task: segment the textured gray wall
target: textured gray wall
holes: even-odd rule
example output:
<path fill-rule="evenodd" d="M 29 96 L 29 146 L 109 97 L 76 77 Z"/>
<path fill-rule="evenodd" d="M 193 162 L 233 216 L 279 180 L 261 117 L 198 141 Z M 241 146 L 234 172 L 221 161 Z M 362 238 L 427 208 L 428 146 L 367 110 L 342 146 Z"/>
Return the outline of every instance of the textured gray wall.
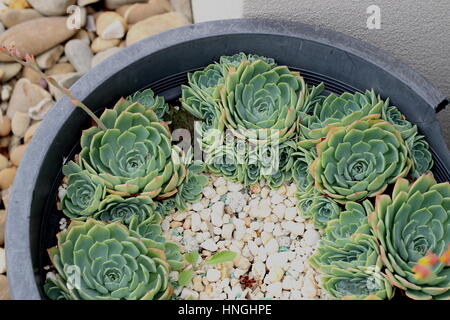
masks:
<path fill-rule="evenodd" d="M 444 0 L 376 0 L 243 0 L 243 17 L 275 18 L 292 20 L 325 27 L 348 34 L 357 38 L 371 43 L 389 52 L 419 72 L 430 80 L 448 96 L 450 96 L 450 0 Z M 367 20 L 370 15 L 366 11 L 370 5 L 378 5 L 381 10 L 381 29 L 367 29 Z M 443 128 L 447 143 L 450 147 L 450 106 L 438 115 Z"/>

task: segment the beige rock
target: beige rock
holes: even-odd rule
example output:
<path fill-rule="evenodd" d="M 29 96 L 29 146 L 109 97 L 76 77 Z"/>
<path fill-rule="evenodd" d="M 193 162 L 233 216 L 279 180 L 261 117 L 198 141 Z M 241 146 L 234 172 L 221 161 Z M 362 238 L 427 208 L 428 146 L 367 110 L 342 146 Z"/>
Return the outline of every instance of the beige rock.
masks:
<path fill-rule="evenodd" d="M 85 6 L 89 5 L 90 4 L 99 2 L 101 0 L 78 0 L 77 3 L 77 5 L 82 7 Z"/>
<path fill-rule="evenodd" d="M 10 299 L 9 288 L 8 284 L 7 277 L 3 275 L 0 275 L 0 300 L 8 300 Z"/>
<path fill-rule="evenodd" d="M 28 111 L 28 116 L 33 120 L 42 120 L 45 116 L 48 111 L 49 110 L 53 107 L 54 103 L 55 102 L 51 99 L 44 99 L 35 106 L 31 107 Z"/>
<path fill-rule="evenodd" d="M 48 1 L 40 0 L 28 0 L 28 1 L 33 7 L 35 9 L 41 13 L 42 14 L 48 16 L 54 16 L 63 15 L 65 14 L 68 7 L 75 4 L 77 0 L 46 0 Z"/>
<path fill-rule="evenodd" d="M 7 211 L 8 208 L 9 200 L 10 198 L 11 188 L 7 188 L 7 189 L 1 191 L 1 196 L 4 206 Z"/>
<path fill-rule="evenodd" d="M 75 70 L 71 64 L 69 63 L 58 63 L 51 68 L 46 71 L 46 74 L 50 76 L 63 74 L 70 73 L 74 72 Z"/>
<path fill-rule="evenodd" d="M 189 21 L 193 21 L 192 16 L 191 0 L 170 0 L 170 2 L 175 11 L 182 13 L 183 15 L 187 17 Z"/>
<path fill-rule="evenodd" d="M 7 1 L 8 4 L 10 9 L 18 10 L 28 8 L 30 7 L 29 2 L 28 4 L 27 0 L 11 0 Z"/>
<path fill-rule="evenodd" d="M 39 121 L 35 123 L 28 128 L 24 136 L 24 143 L 26 144 L 31 140 L 35 133 L 38 127 L 40 126 L 41 122 L 42 121 Z"/>
<path fill-rule="evenodd" d="M 9 188 L 12 184 L 14 180 L 15 175 L 17 170 L 16 167 L 9 167 L 11 168 L 7 168 L 0 171 L 0 190 L 5 190 Z"/>
<path fill-rule="evenodd" d="M 39 12 L 33 9 L 23 9 L 21 10 L 7 10 L 3 12 L 0 13 L 0 21 L 6 26 L 4 27 L 10 28 L 17 24 L 27 21 L 39 18 L 43 17 L 42 16 Z"/>
<path fill-rule="evenodd" d="M 11 151 L 10 155 L 10 159 L 13 165 L 14 164 L 15 166 L 19 166 L 27 147 L 27 145 L 21 145 L 14 147 Z"/>
<path fill-rule="evenodd" d="M 14 44 L 19 51 L 35 55 L 38 55 L 44 52 L 71 37 L 75 34 L 76 30 L 69 30 L 66 26 L 66 17 L 45 17 L 24 22 L 14 26 L 0 35 L 0 45 L 8 46 Z M 0 54 L 0 61 L 13 61 L 10 57 L 5 54 Z"/>
<path fill-rule="evenodd" d="M 0 153 L 0 170 L 2 170 L 8 167 L 9 166 L 9 162 L 7 157 Z"/>
<path fill-rule="evenodd" d="M 82 75 L 82 74 L 77 72 L 74 72 L 70 73 L 55 75 L 53 77 L 59 84 L 66 88 L 70 88 Z M 60 99 L 63 95 L 63 93 L 61 93 L 59 89 L 50 84 L 49 87 L 51 93 L 55 98 L 56 100 Z"/>
<path fill-rule="evenodd" d="M 2 248 L 0 248 L 0 274 L 2 274 L 6 273 L 6 259 L 5 250 Z"/>
<path fill-rule="evenodd" d="M 91 47 L 92 51 L 95 53 L 96 53 L 115 47 L 119 45 L 120 41 L 120 39 L 115 39 L 105 40 L 99 37 L 98 37 L 92 42 Z"/>
<path fill-rule="evenodd" d="M 1 112 L 0 114 L 0 137 L 3 137 L 8 136 L 11 130 L 11 122 L 10 118 L 6 115 L 1 115 Z"/>
<path fill-rule="evenodd" d="M 17 137 L 22 138 L 24 135 L 30 124 L 31 119 L 30 118 L 27 113 L 21 112 L 16 112 L 13 117 L 11 123 L 11 129 L 13 134 Z"/>
<path fill-rule="evenodd" d="M 89 34 L 86 30 L 82 29 L 78 31 L 73 38 L 74 39 L 83 40 L 89 43 L 91 42 L 90 36 Z"/>
<path fill-rule="evenodd" d="M 4 244 L 5 231 L 6 215 L 6 210 L 0 210 L 0 246 L 3 246 Z"/>
<path fill-rule="evenodd" d="M 103 61 L 121 50 L 121 48 L 115 47 L 114 47 L 98 53 L 97 53 L 92 60 L 92 68 L 94 67 Z"/>
<path fill-rule="evenodd" d="M 9 104 L 7 115 L 12 119 L 15 112 L 19 111 L 24 113 L 28 112 L 29 108 L 34 106 L 38 104 L 42 100 L 51 98 L 50 93 L 45 90 L 38 85 L 31 83 L 27 78 L 23 78 L 16 82 Z"/>
<path fill-rule="evenodd" d="M 18 63 L 0 63 L 1 77 L 1 81 L 4 83 L 8 81 L 14 77 L 19 73 L 22 68 L 22 66 Z"/>
<path fill-rule="evenodd" d="M 9 85 L 5 85 L 3 86 L 2 86 L 0 94 L 2 102 L 3 101 L 9 101 L 9 99 L 11 95 L 12 91 L 12 87 Z"/>
<path fill-rule="evenodd" d="M 85 26 L 87 21 L 87 12 L 86 8 L 82 7 L 71 7 L 66 11 L 70 14 L 68 18 L 67 17 L 66 25 L 68 29 L 72 29 L 79 30 Z"/>
<path fill-rule="evenodd" d="M 39 84 L 41 80 L 42 79 L 40 74 L 33 69 L 29 67 L 25 67 L 22 72 L 22 77 L 27 79 L 31 82 L 35 84 L 39 85 Z"/>
<path fill-rule="evenodd" d="M 179 27 L 189 24 L 189 22 L 182 14 L 175 12 L 168 13 L 151 17 L 141 21 L 133 25 L 130 29 L 127 35 L 126 40 L 127 46 L 128 46 L 150 36 L 160 33 L 167 30 Z"/>
<path fill-rule="evenodd" d="M 116 12 L 109 11 L 107 12 L 103 12 L 97 17 L 96 24 L 96 32 L 102 39 L 106 40 L 115 39 L 119 39 L 123 38 L 126 32 L 127 28 L 127 24 L 124 18 Z"/>
<path fill-rule="evenodd" d="M 53 48 L 43 53 L 36 58 L 36 61 L 38 65 L 41 69 L 46 69 L 50 68 L 59 60 L 61 56 L 64 51 L 64 47 L 62 45 L 58 45 Z"/>
<path fill-rule="evenodd" d="M 123 16 L 128 24 L 134 24 L 149 17 L 165 13 L 172 11 L 172 7 L 168 0 L 150 0 L 149 3 L 139 3 L 131 5 L 126 5 L 119 8 L 116 11 Z"/>
<path fill-rule="evenodd" d="M 108 9 L 116 9 L 120 7 L 121 6 L 134 3 L 139 3 L 146 2 L 149 0 L 105 0 L 105 4 Z"/>

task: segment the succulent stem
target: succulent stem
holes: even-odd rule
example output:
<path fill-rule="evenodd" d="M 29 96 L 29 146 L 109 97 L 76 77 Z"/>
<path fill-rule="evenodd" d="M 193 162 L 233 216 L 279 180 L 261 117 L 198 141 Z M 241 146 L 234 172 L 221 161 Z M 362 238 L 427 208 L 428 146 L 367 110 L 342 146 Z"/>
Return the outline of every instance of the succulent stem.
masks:
<path fill-rule="evenodd" d="M 98 127 L 103 130 L 107 129 L 101 120 L 95 115 L 93 111 L 82 102 L 74 97 L 71 91 L 61 85 L 53 78 L 42 72 L 37 63 L 34 56 L 29 54 L 22 56 L 18 50 L 13 46 L 7 46 L 9 47 L 1 46 L 0 51 L 6 54 L 19 63 L 24 67 L 28 67 L 32 69 L 36 72 L 44 79 L 60 91 L 69 98 L 71 103 L 76 106 L 81 108 L 85 112 L 97 123 Z"/>

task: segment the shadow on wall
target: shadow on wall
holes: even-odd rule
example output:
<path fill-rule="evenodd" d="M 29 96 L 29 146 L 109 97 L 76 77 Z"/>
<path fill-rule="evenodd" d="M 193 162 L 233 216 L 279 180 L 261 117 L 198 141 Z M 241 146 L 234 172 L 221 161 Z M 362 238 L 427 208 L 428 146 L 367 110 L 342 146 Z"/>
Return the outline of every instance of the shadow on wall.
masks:
<path fill-rule="evenodd" d="M 446 16 L 450 9 L 450 2 L 446 0 L 436 0 L 432 2 L 416 2 L 412 5 L 410 0 L 400 0 L 396 1 L 384 0 L 378 0 L 375 7 L 373 0 L 325 0 L 321 1 L 311 0 L 279 0 L 275 1 L 259 0 L 243 0 L 243 17 L 287 19 L 325 27 L 351 35 L 361 40 L 369 42 L 389 52 L 419 72 L 431 81 L 447 95 L 450 96 L 450 65 L 449 61 L 450 43 L 450 37 L 448 33 L 450 29 L 450 19 Z M 444 110 L 438 116 L 442 126 L 447 143 L 450 147 L 450 110 Z"/>

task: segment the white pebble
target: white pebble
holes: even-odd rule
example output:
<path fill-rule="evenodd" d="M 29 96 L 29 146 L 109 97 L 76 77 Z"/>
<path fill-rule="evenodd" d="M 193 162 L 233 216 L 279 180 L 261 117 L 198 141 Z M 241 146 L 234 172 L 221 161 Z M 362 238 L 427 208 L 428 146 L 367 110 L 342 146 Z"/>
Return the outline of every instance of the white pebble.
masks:
<path fill-rule="evenodd" d="M 219 270 L 213 269 L 209 269 L 206 274 L 206 277 L 209 282 L 215 282 L 219 280 L 221 276 L 221 272 Z"/>
<path fill-rule="evenodd" d="M 229 223 L 222 225 L 222 236 L 224 239 L 231 240 L 233 231 L 234 231 L 234 225 L 230 223 Z"/>
<path fill-rule="evenodd" d="M 293 235 L 296 236 L 303 235 L 305 227 L 303 223 L 296 223 L 291 221 L 287 221 L 285 225 L 285 229 Z"/>
<path fill-rule="evenodd" d="M 224 212 L 224 208 L 225 204 L 223 202 L 219 201 L 219 202 L 213 204 L 213 205 L 211 208 L 211 221 L 214 226 L 221 227 L 223 224 L 223 219 L 222 219 Z"/>
<path fill-rule="evenodd" d="M 272 283 L 267 286 L 267 290 L 266 297 L 269 298 L 279 298 L 281 297 L 282 289 L 282 284 L 278 282 L 279 283 Z"/>
<path fill-rule="evenodd" d="M 289 207 L 291 208 L 287 208 L 285 212 L 285 219 L 288 220 L 294 220 L 294 219 L 297 215 L 297 208 L 295 207 Z"/>
<path fill-rule="evenodd" d="M 279 246 L 277 240 L 272 238 L 265 246 L 265 248 L 267 252 L 269 255 L 274 253 L 278 252 Z"/>
<path fill-rule="evenodd" d="M 217 244 L 212 240 L 214 239 L 209 239 L 205 241 L 200 245 L 203 248 L 212 252 L 216 251 L 218 248 Z"/>
<path fill-rule="evenodd" d="M 317 244 L 320 239 L 320 235 L 316 230 L 312 229 L 308 229 L 304 234 L 303 239 L 307 245 L 313 246 Z"/>

